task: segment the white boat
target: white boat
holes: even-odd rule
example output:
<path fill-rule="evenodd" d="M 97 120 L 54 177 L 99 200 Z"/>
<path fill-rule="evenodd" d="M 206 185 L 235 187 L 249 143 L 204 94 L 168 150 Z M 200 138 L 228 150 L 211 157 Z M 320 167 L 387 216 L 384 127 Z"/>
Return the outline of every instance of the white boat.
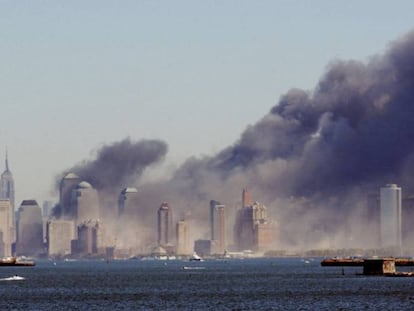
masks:
<path fill-rule="evenodd" d="M 17 275 L 16 275 L 9 277 L 5 278 L 1 278 L 0 280 L 3 281 L 18 281 L 25 280 L 25 278 Z"/>
<path fill-rule="evenodd" d="M 189 260 L 192 261 L 205 261 L 195 252 L 194 251 L 192 256 L 191 256 Z"/>

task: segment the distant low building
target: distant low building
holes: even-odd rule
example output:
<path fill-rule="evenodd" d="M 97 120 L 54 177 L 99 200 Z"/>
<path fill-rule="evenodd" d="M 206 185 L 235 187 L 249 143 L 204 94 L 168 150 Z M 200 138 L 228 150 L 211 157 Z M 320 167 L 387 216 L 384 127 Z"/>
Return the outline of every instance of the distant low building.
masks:
<path fill-rule="evenodd" d="M 202 257 L 220 253 L 218 247 L 218 241 L 214 240 L 210 240 L 201 239 L 194 241 L 194 250 L 198 255 Z"/>

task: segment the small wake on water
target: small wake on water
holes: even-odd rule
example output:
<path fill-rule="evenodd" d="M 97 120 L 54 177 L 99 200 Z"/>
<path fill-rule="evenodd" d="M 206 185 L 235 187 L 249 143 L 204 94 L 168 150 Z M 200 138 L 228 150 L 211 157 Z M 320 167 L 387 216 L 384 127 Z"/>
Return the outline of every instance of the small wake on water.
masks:
<path fill-rule="evenodd" d="M 25 278 L 17 275 L 15 275 L 13 276 L 4 278 L 0 278 L 0 281 L 20 281 L 25 280 Z"/>

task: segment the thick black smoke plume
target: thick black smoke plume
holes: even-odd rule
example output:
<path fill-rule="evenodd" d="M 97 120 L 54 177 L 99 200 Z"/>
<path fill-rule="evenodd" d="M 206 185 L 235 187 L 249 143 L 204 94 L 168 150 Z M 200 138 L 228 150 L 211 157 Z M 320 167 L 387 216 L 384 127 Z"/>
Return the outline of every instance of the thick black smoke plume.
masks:
<path fill-rule="evenodd" d="M 366 194 L 389 182 L 400 184 L 407 195 L 414 190 L 414 73 L 414 31 L 401 38 L 394 42 L 386 53 L 372 58 L 366 63 L 355 61 L 336 61 L 331 63 L 313 91 L 293 89 L 283 96 L 264 118 L 246 129 L 236 143 L 213 156 L 200 159 L 190 158 L 174 173 L 172 178 L 162 182 L 140 185 L 140 206 L 148 211 L 147 216 L 155 219 L 156 209 L 163 200 L 168 201 L 177 215 L 191 213 L 194 218 L 208 220 L 208 201 L 216 199 L 235 209 L 239 205 L 241 190 L 245 187 L 249 188 L 254 199 L 264 202 L 281 227 L 281 241 L 292 246 L 316 242 L 308 239 L 312 232 L 321 240 L 328 234 L 332 236 L 340 231 L 361 233 L 353 227 L 358 218 L 356 210 L 366 203 Z M 166 147 L 162 142 L 140 143 L 136 148 L 127 140 L 111 147 L 104 147 L 96 160 L 76 167 L 74 171 L 100 189 L 123 185 L 131 181 L 148 165 L 163 157 Z M 200 232 L 208 232 L 206 220 L 206 226 Z"/>
<path fill-rule="evenodd" d="M 137 179 L 147 167 L 156 163 L 163 159 L 167 151 L 167 146 L 164 142 L 157 140 L 142 140 L 138 142 L 133 142 L 128 138 L 110 145 L 106 145 L 97 150 L 96 159 L 85 161 L 71 168 L 68 171 L 76 173 L 81 179 L 90 182 L 98 191 L 119 191 L 124 187 L 136 183 Z"/>

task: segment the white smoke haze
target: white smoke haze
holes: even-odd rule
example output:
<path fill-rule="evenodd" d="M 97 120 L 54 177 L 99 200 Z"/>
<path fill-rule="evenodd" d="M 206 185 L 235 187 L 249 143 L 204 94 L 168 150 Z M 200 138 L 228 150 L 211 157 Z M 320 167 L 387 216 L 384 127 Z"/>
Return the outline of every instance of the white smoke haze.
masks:
<path fill-rule="evenodd" d="M 167 152 L 167 144 L 160 141 L 133 142 L 129 139 L 102 147 L 94 160 L 81 163 L 66 171 L 74 171 L 100 191 L 108 223 L 115 220 L 110 211 L 116 209 L 117 196 L 123 187 L 137 186 L 138 191 L 136 223 L 125 223 L 122 240 L 133 241 L 138 248 L 156 240 L 157 209 L 164 200 L 171 206 L 175 222 L 183 218 L 191 219 L 193 239 L 209 237 L 209 201 L 214 198 L 228 207 L 228 244 L 232 243 L 232 215 L 240 204 L 242 188 L 247 188 L 255 201 L 260 201 L 267 206 L 269 216 L 278 222 L 280 229 L 279 248 L 318 248 L 371 247 L 374 240 L 370 215 L 366 215 L 366 199 L 368 194 L 391 182 L 402 186 L 404 195 L 414 192 L 414 67 L 414 32 L 410 32 L 390 45 L 386 53 L 371 58 L 367 63 L 337 60 L 331 63 L 312 92 L 296 89 L 289 90 L 262 119 L 247 128 L 236 142 L 213 156 L 187 159 L 184 163 L 164 176 L 158 170 L 156 178 L 150 178 L 147 172 L 156 171 Z"/>

